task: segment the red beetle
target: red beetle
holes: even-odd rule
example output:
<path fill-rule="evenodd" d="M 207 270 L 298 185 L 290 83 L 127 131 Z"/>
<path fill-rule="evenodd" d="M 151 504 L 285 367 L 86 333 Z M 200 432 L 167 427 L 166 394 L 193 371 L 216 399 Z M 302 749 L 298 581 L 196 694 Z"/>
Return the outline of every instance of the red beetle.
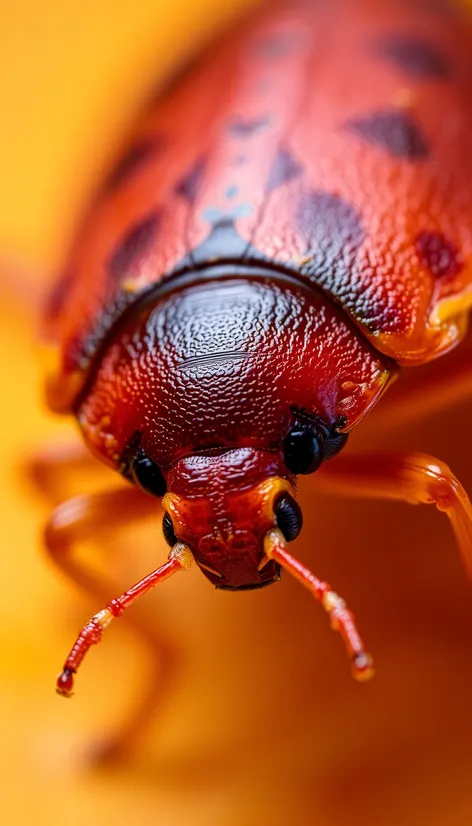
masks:
<path fill-rule="evenodd" d="M 293 574 L 319 599 L 346 643 L 356 679 L 367 679 L 374 672 L 351 615 L 340 597 L 289 554 L 287 546 L 301 532 L 302 516 L 296 497 L 296 477 L 320 469 L 326 487 L 411 502 L 434 503 L 449 516 L 465 561 L 472 573 L 472 509 L 465 491 L 444 464 L 422 454 L 342 456 L 324 466 L 344 447 L 349 432 L 375 405 L 393 378 L 448 352 L 463 339 L 472 302 L 472 31 L 454 4 L 403 0 L 340 0 L 336 2 L 272 2 L 231 35 L 154 106 L 140 122 L 127 151 L 109 177 L 81 231 L 49 307 L 48 324 L 61 352 L 61 367 L 47 387 L 52 410 L 75 415 L 90 451 L 132 483 L 129 487 L 82 497 L 59 506 L 46 529 L 47 546 L 57 563 L 102 600 L 104 591 L 69 556 L 75 541 L 93 533 L 97 525 L 118 525 L 156 511 L 162 498 L 164 535 L 171 548 L 168 561 L 93 617 L 80 634 L 56 683 L 60 694 L 71 695 L 75 673 L 89 647 L 100 640 L 105 627 L 151 587 L 194 561 L 217 588 L 238 590 L 265 586 L 279 579 L 281 568 Z M 419 383 L 396 397 L 396 405 L 413 407 L 426 397 L 432 409 L 444 393 L 441 385 Z M 447 375 L 450 401 L 472 386 L 470 365 L 464 356 Z"/>

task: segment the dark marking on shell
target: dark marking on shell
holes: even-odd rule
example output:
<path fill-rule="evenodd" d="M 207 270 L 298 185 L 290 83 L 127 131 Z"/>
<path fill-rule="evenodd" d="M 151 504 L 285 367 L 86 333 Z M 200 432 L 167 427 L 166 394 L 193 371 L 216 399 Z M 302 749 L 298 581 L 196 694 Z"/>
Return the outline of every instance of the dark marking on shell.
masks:
<path fill-rule="evenodd" d="M 450 61 L 439 47 L 434 43 L 424 38 L 406 34 L 396 34 L 383 39 L 375 46 L 375 51 L 379 56 L 392 62 L 402 70 L 410 77 L 416 79 L 437 79 L 449 77 L 451 73 Z"/>
<path fill-rule="evenodd" d="M 457 0 L 405 0 L 408 10 L 415 9 L 419 11 L 440 16 L 445 20 L 455 20 L 465 17 L 465 8 L 458 3 Z"/>
<path fill-rule="evenodd" d="M 177 183 L 175 187 L 176 194 L 188 201 L 189 204 L 193 204 L 195 201 L 206 170 L 207 160 L 206 156 L 201 156 L 196 160 L 191 168 Z"/>
<path fill-rule="evenodd" d="M 460 273 L 463 265 L 459 249 L 439 232 L 425 230 L 418 235 L 415 241 L 415 249 L 421 261 L 430 271 L 433 276 L 437 279 L 446 280 L 454 277 Z"/>
<path fill-rule="evenodd" d="M 237 137 L 246 138 L 263 129 L 267 128 L 270 123 L 269 117 L 265 116 L 261 116 L 250 120 L 235 120 L 228 124 L 228 129 L 230 133 Z"/>
<path fill-rule="evenodd" d="M 303 171 L 303 167 L 291 153 L 288 149 L 281 147 L 275 158 L 267 180 L 266 188 L 268 192 L 271 192 L 281 185 L 288 183 L 301 175 Z"/>
<path fill-rule="evenodd" d="M 232 185 L 228 186 L 225 192 L 226 198 L 230 200 L 234 199 L 238 195 L 239 191 L 239 187 L 236 185 Z"/>
<path fill-rule="evenodd" d="M 248 259 L 255 262 L 272 263 L 268 258 L 239 235 L 234 225 L 233 217 L 225 217 L 215 222 L 207 238 L 196 248 L 190 253 L 190 261 L 193 266 L 203 266 L 209 264 L 216 264 L 220 262 L 229 262 L 242 263 Z"/>
<path fill-rule="evenodd" d="M 257 52 L 263 59 L 270 60 L 277 60 L 283 58 L 288 54 L 292 52 L 299 46 L 300 40 L 299 32 L 281 31 L 263 39 L 257 42 L 256 47 Z"/>
<path fill-rule="evenodd" d="M 297 227 L 306 243 L 306 253 L 309 259 L 300 269 L 308 274 L 316 274 L 323 280 L 324 273 L 332 279 L 333 274 L 339 276 L 351 268 L 359 248 L 363 243 L 365 235 L 361 217 L 356 207 L 338 195 L 319 190 L 313 190 L 302 194 L 298 201 L 295 211 L 295 219 Z"/>
<path fill-rule="evenodd" d="M 132 228 L 120 242 L 108 260 L 107 264 L 107 268 L 113 280 L 120 281 L 124 278 L 129 275 L 133 267 L 142 257 L 154 239 L 158 230 L 160 219 L 160 215 L 156 213 L 147 216 Z"/>
<path fill-rule="evenodd" d="M 243 258 L 247 248 L 248 244 L 237 232 L 232 218 L 226 217 L 214 223 L 209 235 L 201 245 L 194 250 L 191 254 L 192 259 L 195 264 L 202 264 L 210 261 L 214 264 L 220 260 L 239 260 Z"/>
<path fill-rule="evenodd" d="M 144 110 L 148 111 L 153 108 L 156 104 L 160 105 L 165 103 L 175 95 L 176 91 L 184 85 L 188 79 L 197 76 L 207 58 L 207 53 L 205 49 L 197 50 L 185 58 L 184 57 L 172 71 L 164 78 L 160 77 L 149 90 L 145 104 Z"/>
<path fill-rule="evenodd" d="M 240 218 L 249 217 L 253 211 L 253 206 L 249 203 L 241 203 L 233 205 L 235 206 L 224 211 L 217 206 L 211 206 L 205 209 L 202 216 L 204 220 L 215 226 L 222 223 L 233 222 Z"/>
<path fill-rule="evenodd" d="M 374 112 L 354 118 L 345 123 L 345 128 L 350 132 L 370 143 L 384 149 L 396 158 L 417 161 L 426 159 L 429 155 L 430 149 L 426 138 L 420 126 L 414 117 L 409 111 L 400 109 L 392 109 Z"/>
<path fill-rule="evenodd" d="M 166 142 L 164 136 L 157 136 L 156 138 L 138 143 L 132 146 L 127 153 L 123 155 L 116 165 L 109 174 L 105 182 L 105 191 L 112 191 L 118 188 L 130 176 L 143 166 L 149 158 L 156 155 L 164 149 Z"/>
<path fill-rule="evenodd" d="M 45 309 L 45 315 L 47 320 L 52 321 L 58 318 L 64 307 L 74 283 L 75 278 L 73 269 L 67 269 L 61 276 L 53 288 L 47 299 Z"/>

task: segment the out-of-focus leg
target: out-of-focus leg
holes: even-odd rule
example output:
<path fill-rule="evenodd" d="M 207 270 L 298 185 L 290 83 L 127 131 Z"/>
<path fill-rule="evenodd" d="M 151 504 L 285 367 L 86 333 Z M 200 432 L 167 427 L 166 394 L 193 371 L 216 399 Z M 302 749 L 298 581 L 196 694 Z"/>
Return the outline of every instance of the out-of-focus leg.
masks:
<path fill-rule="evenodd" d="M 78 475 L 85 473 L 92 473 L 96 476 L 110 474 L 109 469 L 94 456 L 79 439 L 70 441 L 53 442 L 37 450 L 26 462 L 26 471 L 30 479 L 38 490 L 50 501 L 54 503 L 63 500 L 65 496 L 64 490 L 68 490 L 71 484 L 75 482 Z"/>
<path fill-rule="evenodd" d="M 468 573 L 472 580 L 472 505 L 466 492 L 446 464 L 429 456 L 418 453 L 391 454 L 343 455 L 328 463 L 316 474 L 318 484 L 326 491 L 357 497 L 378 499 L 399 500 L 414 504 L 433 504 L 449 518 Z"/>

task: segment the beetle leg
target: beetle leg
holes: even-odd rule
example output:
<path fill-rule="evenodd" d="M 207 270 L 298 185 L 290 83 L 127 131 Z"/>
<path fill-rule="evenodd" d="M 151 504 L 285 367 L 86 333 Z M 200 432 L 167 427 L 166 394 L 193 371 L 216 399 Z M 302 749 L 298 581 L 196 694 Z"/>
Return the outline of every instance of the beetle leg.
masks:
<path fill-rule="evenodd" d="M 45 542 L 48 553 L 59 567 L 76 583 L 102 605 L 108 603 L 113 589 L 103 578 L 92 572 L 72 554 L 77 543 L 91 539 L 98 530 L 115 528 L 156 514 L 156 500 L 146 496 L 139 490 L 127 487 L 118 489 L 77 496 L 63 503 L 54 510 L 45 531 Z M 111 759 L 124 756 L 131 744 L 147 729 L 150 718 L 164 696 L 172 675 L 174 656 L 168 644 L 151 625 L 131 611 L 130 622 L 150 652 L 151 673 L 146 678 L 145 689 L 138 705 L 121 729 L 102 745 L 96 755 L 101 759 Z"/>
<path fill-rule="evenodd" d="M 94 457 L 81 441 L 71 439 L 67 441 L 59 442 L 55 441 L 36 451 L 26 462 L 26 468 L 29 478 L 36 488 L 52 502 L 61 502 L 66 494 L 64 492 L 70 482 L 77 484 L 77 475 L 83 473 L 92 473 L 96 475 L 109 473 L 109 469 Z"/>
<path fill-rule="evenodd" d="M 446 464 L 431 457 L 420 453 L 401 453 L 397 454 L 374 454 L 358 456 L 339 456 L 331 463 L 325 465 L 319 473 L 319 483 L 323 486 L 323 490 L 337 492 L 351 496 L 404 501 L 414 504 L 435 504 L 438 509 L 449 517 L 467 571 L 472 580 L 472 506 L 467 493 Z"/>

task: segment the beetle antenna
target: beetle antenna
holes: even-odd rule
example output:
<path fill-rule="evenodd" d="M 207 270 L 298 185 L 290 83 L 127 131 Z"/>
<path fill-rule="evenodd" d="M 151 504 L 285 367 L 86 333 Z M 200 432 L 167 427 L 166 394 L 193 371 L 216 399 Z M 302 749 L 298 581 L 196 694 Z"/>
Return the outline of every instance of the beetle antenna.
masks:
<path fill-rule="evenodd" d="M 63 670 L 57 678 L 56 690 L 61 696 L 69 697 L 73 695 L 74 675 L 91 646 L 100 642 L 104 630 L 109 626 L 113 619 L 121 616 L 127 608 L 151 589 L 180 570 L 188 570 L 192 564 L 193 558 L 189 547 L 183 543 L 177 542 L 171 550 L 167 562 L 145 577 L 119 597 L 110 601 L 107 606 L 92 617 L 79 634 L 64 664 Z"/>
<path fill-rule="evenodd" d="M 359 681 L 367 681 L 374 675 L 374 671 L 372 658 L 365 650 L 363 642 L 357 630 L 354 617 L 347 607 L 343 599 L 331 589 L 329 584 L 317 578 L 314 574 L 287 551 L 286 542 L 280 530 L 274 529 L 268 532 L 264 539 L 264 550 L 267 557 L 274 560 L 305 586 L 322 605 L 328 614 L 331 628 L 339 632 L 343 639 L 348 653 L 353 663 L 352 669 L 354 678 Z"/>

